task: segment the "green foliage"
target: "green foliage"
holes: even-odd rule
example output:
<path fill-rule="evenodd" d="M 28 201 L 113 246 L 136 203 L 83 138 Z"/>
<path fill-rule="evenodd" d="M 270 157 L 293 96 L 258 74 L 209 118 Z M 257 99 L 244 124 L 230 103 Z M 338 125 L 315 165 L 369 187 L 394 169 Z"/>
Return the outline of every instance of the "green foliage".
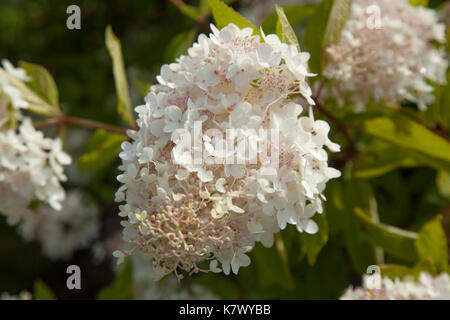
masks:
<path fill-rule="evenodd" d="M 446 84 L 442 85 L 434 84 L 435 99 L 434 103 L 429 106 L 425 112 L 425 118 L 429 123 L 433 124 L 438 124 L 444 127 L 449 127 L 450 125 L 450 71 L 447 71 L 446 80 Z M 448 40 L 447 43 L 450 43 Z"/>
<path fill-rule="evenodd" d="M 33 294 L 33 299 L 38 300 L 56 300 L 56 298 L 51 290 L 45 283 L 40 280 L 37 280 L 34 285 Z"/>
<path fill-rule="evenodd" d="M 102 168 L 107 165 L 116 158 L 119 151 L 121 143 L 124 141 L 124 136 L 120 134 L 109 133 L 102 129 L 96 130 L 87 143 L 86 152 L 78 161 L 78 168 L 81 170 L 98 170 Z"/>
<path fill-rule="evenodd" d="M 276 27 L 276 33 L 282 41 L 286 43 L 295 45 L 296 46 L 298 50 L 300 50 L 300 46 L 296 35 L 292 27 L 289 22 L 283 9 L 277 5 L 275 6 L 278 18 L 277 20 Z"/>
<path fill-rule="evenodd" d="M 420 6 L 427 7 L 428 5 L 428 0 L 409 0 L 409 3 L 414 6 Z"/>
<path fill-rule="evenodd" d="M 113 68 L 113 72 L 115 83 L 118 101 L 117 108 L 118 113 L 127 123 L 132 124 L 134 120 L 133 111 L 131 105 L 126 74 L 123 60 L 120 40 L 117 37 L 113 32 L 111 26 L 106 27 L 105 39 L 105 43 L 112 60 Z"/>
<path fill-rule="evenodd" d="M 172 62 L 181 55 L 187 53 L 187 49 L 191 46 L 194 41 L 197 34 L 196 30 L 188 30 L 180 33 L 173 37 L 170 41 L 165 50 L 165 59 L 168 63 Z"/>
<path fill-rule="evenodd" d="M 316 7 L 312 5 L 300 4 L 294 4 L 290 5 L 287 5 L 283 7 L 284 14 L 291 25 L 295 25 L 301 23 L 311 16 L 315 11 Z M 266 34 L 271 33 L 276 33 L 276 28 L 278 20 L 278 14 L 276 10 L 270 14 L 266 17 L 262 24 L 262 29 Z"/>
<path fill-rule="evenodd" d="M 419 159 L 426 162 L 433 167 L 446 168 L 450 168 L 450 143 L 445 139 L 439 136 L 423 126 L 405 117 L 399 116 L 395 118 L 379 117 L 365 121 L 365 131 L 368 133 L 393 145 L 404 149 Z"/>
<path fill-rule="evenodd" d="M 249 27 L 253 29 L 255 34 L 260 34 L 259 29 L 246 19 L 230 7 L 223 2 L 219 0 L 208 0 L 208 2 L 212 12 L 217 28 L 221 29 L 230 23 L 233 23 L 242 29 L 243 28 Z"/>
<path fill-rule="evenodd" d="M 442 170 L 440 171 L 439 171 L 436 178 L 436 182 L 438 189 L 441 194 L 442 195 L 447 198 L 450 199 L 450 173 Z"/>
<path fill-rule="evenodd" d="M 31 81 L 27 82 L 27 86 L 31 89 L 37 94 L 45 101 L 54 108 L 55 115 L 56 114 L 60 113 L 59 108 L 59 103 L 58 90 L 55 82 L 53 78 L 47 70 L 42 66 L 22 61 L 20 61 L 19 66 L 24 69 L 27 73 L 27 75 L 31 77 Z"/>
<path fill-rule="evenodd" d="M 124 263 L 120 271 L 117 275 L 113 283 L 109 286 L 105 288 L 98 294 L 97 299 L 100 300 L 131 300 L 134 298 L 133 287 L 133 268 L 131 260 L 127 259 Z"/>
<path fill-rule="evenodd" d="M 304 40 L 304 46 L 307 51 L 311 53 L 311 59 L 309 64 L 312 72 L 320 74 L 326 62 L 326 48 L 339 41 L 342 30 L 348 20 L 350 13 L 352 1 L 350 0 L 323 0 L 318 7 L 307 27 Z"/>
<path fill-rule="evenodd" d="M 328 240 L 328 225 L 327 220 L 325 214 L 314 215 L 313 220 L 318 224 L 320 232 L 312 235 L 303 232 L 299 234 L 301 245 L 301 256 L 306 255 L 309 264 L 312 266 L 314 265 L 320 252 Z"/>
<path fill-rule="evenodd" d="M 275 244 L 270 248 L 265 248 L 260 244 L 256 245 L 252 252 L 252 256 L 255 260 L 255 262 L 258 266 L 259 280 L 262 287 L 267 287 L 273 284 L 277 284 L 286 289 L 294 289 L 294 282 L 289 268 L 288 257 L 283 239 L 277 235 L 276 237 Z"/>
<path fill-rule="evenodd" d="M 441 217 L 438 216 L 433 219 L 424 225 L 419 232 L 419 236 L 415 243 L 416 248 L 419 256 L 422 260 L 430 259 L 435 266 L 438 272 L 442 272 L 447 270 L 448 262 L 447 242 L 445 233 L 442 227 L 441 221 Z"/>
<path fill-rule="evenodd" d="M 374 222 L 360 209 L 356 207 L 355 214 L 359 219 L 364 227 L 371 241 L 382 248 L 391 255 L 405 261 L 415 261 L 419 258 L 415 247 L 415 242 L 420 236 L 416 233 L 400 229 L 395 227 Z"/>

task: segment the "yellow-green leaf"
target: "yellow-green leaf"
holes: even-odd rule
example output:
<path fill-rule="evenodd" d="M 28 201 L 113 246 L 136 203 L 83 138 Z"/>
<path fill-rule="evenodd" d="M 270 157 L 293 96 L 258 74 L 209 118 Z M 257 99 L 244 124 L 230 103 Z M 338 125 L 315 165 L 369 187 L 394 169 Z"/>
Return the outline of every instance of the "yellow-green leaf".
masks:
<path fill-rule="evenodd" d="M 9 81 L 12 85 L 16 87 L 21 92 L 23 97 L 29 104 L 26 110 L 42 115 L 51 117 L 60 115 L 60 111 L 59 108 L 54 106 L 50 104 L 43 98 L 37 93 L 33 91 L 33 89 L 29 87 L 23 82 L 18 79 L 13 77 L 9 77 Z M 0 76 L 3 77 L 8 77 L 8 76 L 4 70 L 0 68 Z"/>
<path fill-rule="evenodd" d="M 278 18 L 276 26 L 276 32 L 277 34 L 283 42 L 290 44 L 295 45 L 300 52 L 300 46 L 296 35 L 292 27 L 287 18 L 283 9 L 277 5 L 275 6 Z"/>
<path fill-rule="evenodd" d="M 445 233 L 442 226 L 441 220 L 441 216 L 438 216 L 428 222 L 423 226 L 419 232 L 419 236 L 415 244 L 416 244 L 417 251 L 421 259 L 425 259 L 429 258 L 434 264 L 439 272 L 445 271 L 447 268 L 448 261 L 447 242 Z"/>
<path fill-rule="evenodd" d="M 37 280 L 34 285 L 33 299 L 38 300 L 56 300 L 56 298 L 53 293 L 50 289 L 45 283 L 40 280 Z"/>
<path fill-rule="evenodd" d="M 438 172 L 436 179 L 436 183 L 439 191 L 441 195 L 445 197 L 450 198 L 450 173 L 446 171 L 442 170 Z"/>
<path fill-rule="evenodd" d="M 105 36 L 105 43 L 112 60 L 113 72 L 115 83 L 118 102 L 117 109 L 120 116 L 128 123 L 132 125 L 134 121 L 133 112 L 131 105 L 130 99 L 127 79 L 123 60 L 120 40 L 116 37 L 112 30 L 111 26 L 107 26 Z"/>
<path fill-rule="evenodd" d="M 423 126 L 415 122 L 404 117 L 396 117 L 395 119 L 384 117 L 379 117 L 365 121 L 365 131 L 370 134 L 376 137 L 399 147 L 416 152 L 433 160 L 438 160 L 450 164 L 450 143 L 446 140 Z"/>
<path fill-rule="evenodd" d="M 26 82 L 27 86 L 29 87 L 42 98 L 52 106 L 59 112 L 59 103 L 58 90 L 55 82 L 53 78 L 49 72 L 43 67 L 39 65 L 26 62 L 20 60 L 19 66 L 24 69 L 31 78 L 31 82 Z"/>
<path fill-rule="evenodd" d="M 260 34 L 259 29 L 246 19 L 243 17 L 233 9 L 227 5 L 223 1 L 217 0 L 208 0 L 209 5 L 211 9 L 215 22 L 217 28 L 221 29 L 231 23 L 233 23 L 240 28 L 244 28 L 249 27 L 253 29 L 255 34 Z"/>
<path fill-rule="evenodd" d="M 304 40 L 304 46 L 311 55 L 311 59 L 309 64 L 312 72 L 320 74 L 324 65 L 326 62 L 326 51 L 327 47 L 339 41 L 342 30 L 347 21 L 351 11 L 352 0 L 323 0 L 317 8 L 306 29 Z"/>

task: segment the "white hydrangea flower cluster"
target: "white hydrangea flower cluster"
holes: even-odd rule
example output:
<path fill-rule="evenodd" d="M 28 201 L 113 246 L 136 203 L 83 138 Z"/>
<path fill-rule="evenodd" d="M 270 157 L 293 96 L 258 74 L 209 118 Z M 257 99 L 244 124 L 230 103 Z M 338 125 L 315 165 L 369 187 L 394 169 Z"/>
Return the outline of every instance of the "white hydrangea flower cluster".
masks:
<path fill-rule="evenodd" d="M 100 227 L 99 214 L 97 206 L 93 203 L 85 201 L 80 190 L 70 190 L 63 202 L 61 211 L 56 211 L 51 207 L 47 205 L 42 205 L 32 214 L 25 217 L 19 226 L 19 233 L 27 240 L 37 240 L 41 245 L 43 253 L 52 260 L 63 259 L 67 260 L 75 251 L 86 247 L 97 237 Z"/>
<path fill-rule="evenodd" d="M 415 7 L 409 4 L 408 0 L 354 0 L 351 15 L 342 32 L 340 42 L 327 48 L 328 62 L 324 71 L 324 77 L 334 80 L 329 88 L 328 92 L 342 104 L 347 99 L 354 103 L 356 111 L 361 111 L 368 102 L 392 101 L 397 102 L 408 101 L 416 103 L 421 110 L 425 110 L 427 105 L 433 102 L 433 88 L 430 81 L 443 85 L 446 81 L 446 70 L 448 65 L 444 49 L 438 49 L 435 44 L 445 42 L 445 24 L 439 23 L 436 11 L 422 7 Z"/>
<path fill-rule="evenodd" d="M 36 200 L 48 203 L 53 209 L 58 210 L 62 208 L 61 203 L 65 198 L 65 191 L 59 182 L 67 179 L 64 173 L 63 166 L 71 163 L 71 157 L 62 150 L 62 143 L 60 139 L 45 138 L 42 132 L 35 130 L 30 119 L 25 117 L 17 133 L 11 129 L 0 133 L 0 212 L 6 215 L 9 225 L 15 225 L 25 216 L 31 213 L 30 204 Z"/>
<path fill-rule="evenodd" d="M 435 277 L 426 272 L 421 272 L 418 281 L 414 281 L 413 277 L 406 277 L 401 280 L 398 278 L 394 280 L 384 276 L 381 281 L 381 285 L 380 289 L 368 289 L 367 282 L 367 275 L 363 279 L 363 287 L 349 288 L 346 290 L 340 299 L 343 300 L 431 300 L 450 300 L 450 278 L 448 273 L 443 273 Z"/>
<path fill-rule="evenodd" d="M 29 118 L 23 118 L 18 110 L 27 107 L 27 102 L 22 98 L 20 90 L 8 83 L 8 76 L 25 82 L 28 78 L 24 70 L 20 68 L 14 68 L 8 61 L 3 61 L 5 69 L 0 69 L 0 103 L 4 108 L 0 107 L 0 213 L 6 215 L 9 225 L 15 225 L 25 216 L 32 213 L 29 207 L 33 201 L 40 201 L 48 204 L 55 210 L 61 210 L 61 203 L 65 197 L 65 192 L 60 183 L 67 179 L 64 174 L 63 165 L 71 164 L 71 158 L 62 149 L 62 143 L 60 139 L 45 138 L 41 131 L 35 130 Z M 22 119 L 18 132 L 10 128 L 1 127 L 10 120 L 8 111 L 11 104 L 18 113 L 13 116 L 15 120 Z"/>
<path fill-rule="evenodd" d="M 120 206 L 120 216 L 129 218 L 124 222 L 124 240 L 132 247 L 129 251 L 113 253 L 120 261 L 134 250 L 140 251 L 153 261 L 153 270 L 156 279 L 172 272 L 183 271 L 193 273 L 204 271 L 238 273 L 239 268 L 251 264 L 247 254 L 257 241 L 271 248 L 276 233 L 288 224 L 296 225 L 299 232 L 316 233 L 319 226 L 311 219 L 315 213 L 322 213 L 323 192 L 328 180 L 340 176 L 340 171 L 328 167 L 325 146 L 332 151 L 339 151 L 340 147 L 328 139 L 329 126 L 325 121 L 315 120 L 311 111 L 305 116 L 301 105 L 294 102 L 293 97 L 313 105 L 311 90 L 306 81 L 309 76 L 307 62 L 310 56 L 307 52 L 299 52 L 296 46 L 282 43 L 276 35 L 262 35 L 264 42 L 250 28 L 240 29 L 232 23 L 220 30 L 211 25 L 213 33 L 208 36 L 201 34 L 187 54 L 178 58 L 176 63 L 162 66 L 157 85 L 152 86 L 145 105 L 137 107 L 139 131 L 128 131 L 133 142 L 124 142 L 119 155 L 123 162 L 118 180 L 124 184 L 116 194 L 116 201 L 127 203 Z M 245 130 L 262 130 L 278 132 L 278 141 L 271 141 L 270 156 L 278 152 L 278 163 L 256 157 L 245 163 L 221 161 L 226 157 L 241 160 L 244 156 L 232 148 L 246 139 Z M 201 162 L 189 161 L 190 156 L 200 150 L 204 157 L 214 157 L 218 162 Z M 223 139 L 215 144 L 210 135 L 202 134 L 210 129 L 217 129 Z M 231 142 L 232 150 L 221 153 L 218 145 L 225 140 Z M 247 145 L 260 157 L 264 148 L 254 142 Z M 226 136 L 225 131 L 234 129 L 242 133 L 234 140 Z M 179 130 L 195 132 L 187 137 L 174 134 Z M 201 123 L 202 129 L 200 133 L 194 131 L 195 123 Z M 194 147 L 196 141 L 200 141 L 200 148 Z M 269 141 L 261 137 L 259 142 Z"/>

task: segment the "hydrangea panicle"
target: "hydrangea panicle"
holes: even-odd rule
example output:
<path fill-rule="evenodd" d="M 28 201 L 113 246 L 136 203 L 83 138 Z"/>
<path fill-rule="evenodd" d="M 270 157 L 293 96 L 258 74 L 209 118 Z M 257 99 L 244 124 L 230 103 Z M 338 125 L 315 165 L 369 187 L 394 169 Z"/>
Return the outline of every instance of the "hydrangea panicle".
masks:
<path fill-rule="evenodd" d="M 116 201 L 125 203 L 120 206 L 120 216 L 127 219 L 122 221 L 124 238 L 131 248 L 125 251 L 117 251 L 113 254 L 121 261 L 136 249 L 152 261 L 154 275 L 156 279 L 173 272 L 182 277 L 180 270 L 191 274 L 203 271 L 238 273 L 239 268 L 250 265 L 248 253 L 258 241 L 268 248 L 274 243 L 274 235 L 289 224 L 295 225 L 299 232 L 315 233 L 319 230 L 312 218 L 315 213 L 322 213 L 323 192 L 328 180 L 339 176 L 340 172 L 327 166 L 328 155 L 324 148 L 339 152 L 339 146 L 328 139 L 330 127 L 325 121 L 314 119 L 310 106 L 315 104 L 306 80 L 312 75 L 308 70 L 309 53 L 301 52 L 293 45 L 282 43 L 276 35 L 254 35 L 251 28 L 240 29 L 232 23 L 220 30 L 211 25 L 212 33 L 208 36 L 201 34 L 191 48 L 174 63 L 162 66 L 157 85 L 152 86 L 144 105 L 136 107 L 138 131 L 128 131 L 131 141 L 122 144 L 119 181 L 123 184 L 116 193 Z M 277 139 L 255 136 L 251 132 L 276 132 Z M 255 151 L 252 158 L 238 148 L 248 142 L 249 150 Z M 305 115 L 302 107 L 292 97 L 300 97 L 310 113 Z M 202 155 L 199 162 L 191 157 L 198 152 Z M 207 134 L 214 129 L 217 135 Z M 201 131 L 195 130 L 200 123 Z M 272 161 L 276 153 L 279 158 Z"/>
<path fill-rule="evenodd" d="M 445 43 L 445 25 L 438 22 L 438 17 L 435 11 L 421 6 L 416 7 L 409 4 L 408 0 L 354 0 L 352 7 L 351 15 L 342 32 L 340 42 L 327 48 L 328 62 L 324 71 L 324 77 L 333 80 L 325 93 L 335 97 L 341 105 L 347 99 L 355 104 L 355 111 L 362 111 L 368 102 L 392 101 L 397 102 L 407 101 L 417 103 L 420 109 L 424 110 L 434 100 L 432 82 L 445 85 L 448 62 L 443 48 L 438 48 L 435 43 Z M 375 6 L 379 15 L 373 16 L 371 9 Z M 378 19 L 376 24 L 373 20 Z"/>

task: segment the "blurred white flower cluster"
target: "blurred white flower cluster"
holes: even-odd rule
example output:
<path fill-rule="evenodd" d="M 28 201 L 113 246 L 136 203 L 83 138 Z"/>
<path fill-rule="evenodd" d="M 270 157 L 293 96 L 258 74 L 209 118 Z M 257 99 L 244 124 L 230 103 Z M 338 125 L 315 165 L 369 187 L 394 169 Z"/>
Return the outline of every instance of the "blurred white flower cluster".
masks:
<path fill-rule="evenodd" d="M 392 101 L 397 102 L 408 101 L 416 103 L 421 110 L 426 109 L 427 105 L 433 102 L 433 88 L 430 81 L 440 84 L 446 83 L 446 71 L 448 63 L 445 56 L 445 50 L 437 48 L 436 43 L 445 43 L 445 24 L 439 23 L 436 11 L 422 7 L 415 7 L 409 4 L 408 0 L 354 0 L 351 15 L 341 34 L 340 42 L 327 48 L 327 64 L 323 73 L 326 78 L 334 80 L 328 88 L 329 93 L 341 103 L 347 99 L 354 103 L 356 111 L 361 111 L 368 102 Z"/>
<path fill-rule="evenodd" d="M 332 151 L 339 151 L 340 147 L 328 139 L 330 127 L 325 121 L 315 120 L 311 111 L 305 116 L 301 105 L 291 99 L 295 96 L 305 104 L 314 104 L 306 78 L 313 75 L 308 72 L 308 53 L 298 51 L 297 46 L 281 43 L 276 35 L 263 35 L 264 42 L 249 28 L 241 29 L 231 23 L 220 31 L 212 25 L 213 33 L 208 36 L 201 34 L 187 54 L 178 58 L 176 63 L 162 66 L 161 73 L 157 78 L 159 85 L 152 86 L 145 105 L 137 107 L 139 131 L 128 131 L 132 141 L 123 143 L 120 157 L 123 161 L 118 179 L 123 185 L 116 194 L 116 201 L 127 203 L 120 206 L 120 216 L 129 218 L 124 222 L 124 240 L 132 247 L 129 251 L 113 253 L 120 261 L 136 249 L 152 260 L 155 280 L 171 272 L 183 271 L 193 273 L 204 271 L 238 273 L 239 268 L 250 264 L 248 253 L 257 241 L 271 248 L 276 233 L 288 224 L 296 225 L 299 232 L 316 233 L 319 226 L 311 219 L 315 213 L 322 213 L 323 192 L 328 180 L 339 176 L 340 172 L 328 166 L 326 147 Z M 270 141 L 268 137 L 258 138 L 247 132 L 261 132 L 276 132 L 277 139 L 271 139 L 269 156 L 265 159 L 266 151 L 258 142 Z M 249 138 L 248 149 L 255 151 L 253 159 L 235 149 Z M 202 153 L 201 162 L 190 161 L 192 154 Z M 219 133 L 219 138 L 205 134 L 209 129 Z M 227 136 L 227 130 L 235 130 L 236 136 Z M 195 125 L 199 123 L 202 130 L 196 132 Z M 179 135 L 179 130 L 190 134 Z M 230 148 L 223 148 L 225 142 Z"/>
<path fill-rule="evenodd" d="M 435 277 L 426 272 L 421 272 L 418 281 L 416 281 L 411 277 L 406 277 L 401 280 L 399 278 L 392 280 L 386 276 L 381 279 L 381 287 L 378 289 L 368 289 L 367 282 L 367 275 L 363 279 L 363 287 L 348 288 L 340 298 L 342 300 L 427 300 L 431 299 L 436 300 L 450 300 L 450 279 L 448 273 L 443 273 Z"/>
<path fill-rule="evenodd" d="M 22 291 L 17 295 L 12 295 L 6 292 L 2 293 L 0 296 L 0 300 L 32 300 L 32 295 L 30 292 L 26 291 Z"/>
<path fill-rule="evenodd" d="M 0 68 L 0 193 L 1 197 L 0 206 L 0 213 L 6 215 L 8 224 L 15 225 L 25 216 L 32 213 L 32 204 L 47 203 L 55 210 L 61 210 L 61 203 L 65 198 L 65 192 L 59 182 L 67 180 L 62 167 L 71 163 L 71 157 L 62 150 L 62 143 L 59 138 L 55 139 L 46 138 L 41 131 L 35 130 L 30 119 L 21 116 L 19 109 L 26 108 L 28 104 L 22 97 L 21 92 L 18 88 L 11 85 L 11 81 L 26 81 L 28 78 L 24 70 L 20 68 L 14 68 L 9 62 L 3 61 L 4 69 Z M 7 125 L 12 118 L 13 123 L 20 119 L 21 123 L 17 131 Z M 16 112 L 11 116 L 10 110 Z"/>
<path fill-rule="evenodd" d="M 27 240 L 37 240 L 41 245 L 44 254 L 53 260 L 70 258 L 74 251 L 87 247 L 97 236 L 100 228 L 99 214 L 97 206 L 83 198 L 81 191 L 76 190 L 72 190 L 67 193 L 67 197 L 62 203 L 62 211 L 56 211 L 51 207 L 47 205 L 42 205 L 32 214 L 25 216 L 19 227 L 19 233 Z"/>

